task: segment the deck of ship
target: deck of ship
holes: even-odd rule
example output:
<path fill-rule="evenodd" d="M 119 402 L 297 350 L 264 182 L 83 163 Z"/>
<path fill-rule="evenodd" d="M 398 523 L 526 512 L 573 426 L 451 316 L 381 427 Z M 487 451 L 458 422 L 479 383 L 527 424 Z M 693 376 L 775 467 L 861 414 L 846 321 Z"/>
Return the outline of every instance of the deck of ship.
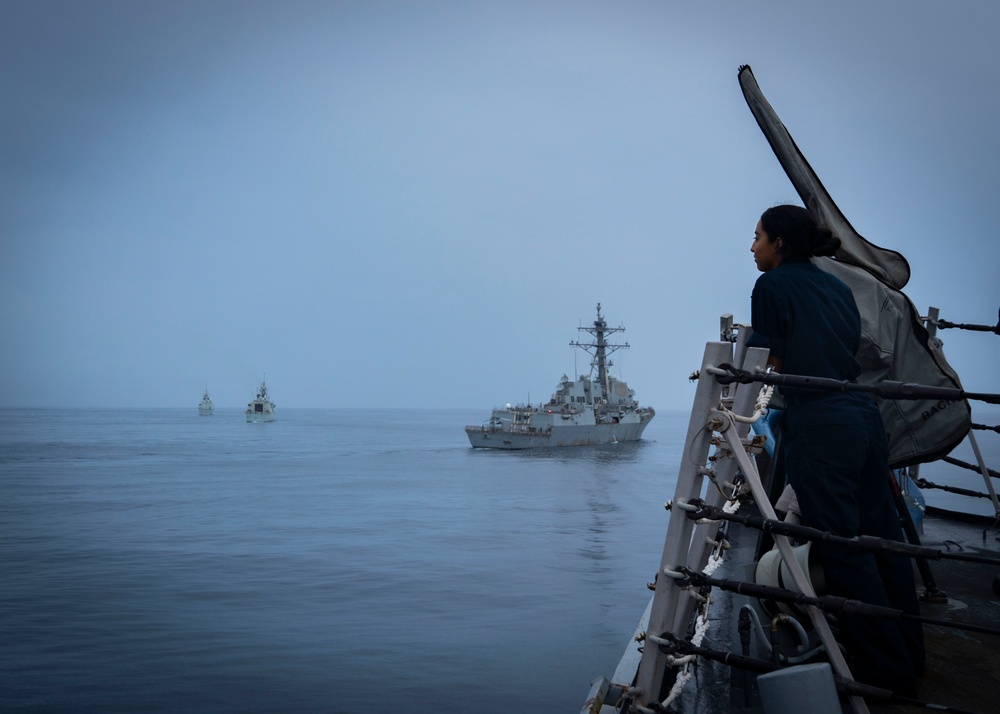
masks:
<path fill-rule="evenodd" d="M 926 671 L 918 686 L 917 699 L 980 714 L 995 714 L 1000 711 L 1000 635 L 983 634 L 925 623 Z M 996 592 L 994 584 L 1000 576 L 1000 566 L 944 559 L 928 563 L 938 589 L 947 593 L 947 602 L 940 604 L 921 603 L 921 615 L 930 618 L 1000 629 L 1000 592 Z M 1000 534 L 992 520 L 984 518 L 962 518 L 953 513 L 931 511 L 925 518 L 921 544 L 945 551 L 983 554 L 1000 558 Z M 871 704 L 871 714 L 901 714 L 918 710 L 909 706 Z"/>
<path fill-rule="evenodd" d="M 925 624 L 926 671 L 919 684 L 916 700 L 976 714 L 997 714 L 1000 710 L 1000 635 L 976 633 L 934 624 Z M 994 580 L 1000 577 L 1000 566 L 947 559 L 929 561 L 928 566 L 937 588 L 947 594 L 947 601 L 939 604 L 921 603 L 922 617 L 1000 629 L 1000 593 L 994 592 Z M 675 708 L 679 712 L 698 714 L 760 714 L 763 710 L 754 674 L 712 661 L 702 661 Z M 920 536 L 921 544 L 944 551 L 971 553 L 1000 558 L 1000 532 L 991 519 L 929 509 Z M 712 624 L 706 641 L 713 649 L 741 652 L 736 613 L 749 601 L 748 597 L 717 592 L 711 613 Z M 757 533 L 736 527 L 729 535 L 731 547 L 718 577 L 753 581 L 752 566 L 747 565 L 757 547 Z M 908 714 L 926 709 L 909 705 L 880 703 L 869 699 L 867 703 L 871 714 Z M 923 592 L 924 582 L 918 571 L 917 587 Z"/>

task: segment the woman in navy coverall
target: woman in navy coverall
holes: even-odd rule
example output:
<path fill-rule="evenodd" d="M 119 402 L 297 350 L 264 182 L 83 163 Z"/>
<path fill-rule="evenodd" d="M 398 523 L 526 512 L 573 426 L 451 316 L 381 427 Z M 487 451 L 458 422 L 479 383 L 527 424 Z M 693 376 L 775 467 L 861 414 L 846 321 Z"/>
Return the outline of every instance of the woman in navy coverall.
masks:
<path fill-rule="evenodd" d="M 751 251 L 760 272 L 752 294 L 752 345 L 769 347 L 769 362 L 777 372 L 854 381 L 862 371 L 855 355 L 860 343 L 860 317 L 852 293 L 842 281 L 814 266 L 809 257 L 834 254 L 841 242 L 827 230 L 819 228 L 810 213 L 800 206 L 782 205 L 766 210 L 757 225 Z M 903 535 L 890 489 L 887 440 L 880 414 L 872 396 L 858 392 L 823 392 L 783 388 L 786 407 L 781 425 L 788 479 L 795 492 L 805 525 L 850 538 L 862 534 L 902 541 Z M 846 648 L 853 675 L 860 681 L 889 689 L 901 695 L 912 695 L 924 666 L 923 639 L 920 624 L 871 617 L 839 615 L 838 639 Z M 911 561 L 901 556 L 865 553 L 847 547 L 818 542 L 813 545 L 823 565 L 828 594 L 896 608 L 911 614 L 919 614 Z"/>

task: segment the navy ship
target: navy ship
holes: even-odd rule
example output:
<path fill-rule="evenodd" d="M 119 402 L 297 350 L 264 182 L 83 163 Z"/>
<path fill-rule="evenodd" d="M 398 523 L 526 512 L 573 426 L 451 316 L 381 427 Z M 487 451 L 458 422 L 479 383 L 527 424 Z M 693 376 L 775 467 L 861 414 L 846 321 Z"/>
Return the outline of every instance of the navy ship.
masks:
<path fill-rule="evenodd" d="M 276 406 L 270 399 L 267 391 L 266 380 L 263 380 L 254 400 L 248 404 L 246 411 L 246 421 L 249 423 L 256 423 L 269 422 L 274 420 L 274 414 Z"/>
<path fill-rule="evenodd" d="M 481 425 L 466 426 L 465 431 L 473 447 L 504 449 L 590 445 L 635 441 L 641 438 L 643 431 L 655 414 L 651 407 L 640 407 L 627 383 L 610 375 L 608 368 L 614 364 L 607 357 L 617 350 L 628 348 L 628 344 L 610 344 L 606 338 L 615 333 L 624 331 L 625 327 L 609 327 L 601 313 L 601 306 L 598 302 L 596 319 L 591 326 L 577 328 L 593 337 L 590 341 L 569 343 L 586 351 L 592 356 L 591 371 L 572 382 L 565 374 L 548 402 L 534 406 L 529 404 L 507 405 L 503 409 L 494 408 L 488 421 Z"/>
<path fill-rule="evenodd" d="M 214 404 L 206 387 L 198 409 L 200 415 L 205 416 L 213 415 L 214 409 Z"/>

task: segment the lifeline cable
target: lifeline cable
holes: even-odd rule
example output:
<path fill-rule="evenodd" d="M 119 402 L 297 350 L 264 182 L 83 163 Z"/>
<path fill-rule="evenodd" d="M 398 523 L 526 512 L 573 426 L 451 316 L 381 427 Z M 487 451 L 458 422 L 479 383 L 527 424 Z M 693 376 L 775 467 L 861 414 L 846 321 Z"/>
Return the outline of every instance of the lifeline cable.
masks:
<path fill-rule="evenodd" d="M 764 674 L 783 669 L 780 666 L 768 661 L 728 652 L 697 646 L 676 636 L 669 632 L 664 632 L 661 636 L 651 638 L 667 655 L 676 652 L 686 655 L 696 655 L 734 667 Z M 843 694 L 854 695 L 881 702 L 921 707 L 951 714 L 977 714 L 971 711 L 936 703 L 926 702 L 898 695 L 886 689 L 853 681 L 834 675 L 834 684 L 837 690 Z"/>
<path fill-rule="evenodd" d="M 1000 335 L 1000 320 L 995 326 L 974 324 L 954 323 L 939 318 L 934 324 L 940 329 L 947 329 L 951 328 L 974 331 L 990 332 L 995 334 Z"/>
<path fill-rule="evenodd" d="M 817 391 L 844 392 L 864 392 L 873 394 L 885 399 L 902 400 L 913 400 L 934 399 L 946 401 L 958 401 L 972 399 L 992 404 L 1000 404 L 1000 394 L 972 393 L 959 388 L 937 387 L 887 380 L 874 384 L 863 384 L 836 379 L 739 369 L 728 363 L 724 363 L 707 370 L 722 384 L 759 382 L 765 384 Z"/>
<path fill-rule="evenodd" d="M 802 539 L 844 545 L 860 550 L 889 552 L 909 557 L 923 558 L 932 560 L 949 559 L 980 563 L 1000 565 L 1000 558 L 962 553 L 953 553 L 926 546 L 863 535 L 851 537 L 840 536 L 804 525 L 750 515 L 731 513 L 705 503 L 700 497 L 678 505 L 684 511 L 689 519 L 696 520 L 704 519 L 730 521 L 768 533 L 776 533 Z"/>
<path fill-rule="evenodd" d="M 916 485 L 922 489 L 934 489 L 965 496 L 990 500 L 990 495 L 986 493 L 974 491 L 969 489 L 937 484 L 921 477 L 915 480 Z"/>
<path fill-rule="evenodd" d="M 833 595 L 809 596 L 790 590 L 744 581 L 714 578 L 692 570 L 686 566 L 679 566 L 676 570 L 668 573 L 678 587 L 688 587 L 692 585 L 717 587 L 723 590 L 765 600 L 770 600 L 796 605 L 811 605 L 819 608 L 825 612 L 886 618 L 892 620 L 904 620 L 992 635 L 1000 635 L 1000 629 L 956 622 L 906 613 L 899 609 L 886 606 L 876 605 L 853 599 Z"/>
<path fill-rule="evenodd" d="M 977 430 L 983 430 L 992 431 L 1000 433 L 1000 425 L 990 426 L 976 423 L 972 423 L 970 428 Z"/>
<path fill-rule="evenodd" d="M 978 474 L 981 474 L 980 468 L 974 465 L 949 456 L 944 456 L 941 460 L 947 463 L 974 471 Z M 1000 479 L 1000 473 L 991 469 L 986 469 L 989 475 L 994 478 Z"/>

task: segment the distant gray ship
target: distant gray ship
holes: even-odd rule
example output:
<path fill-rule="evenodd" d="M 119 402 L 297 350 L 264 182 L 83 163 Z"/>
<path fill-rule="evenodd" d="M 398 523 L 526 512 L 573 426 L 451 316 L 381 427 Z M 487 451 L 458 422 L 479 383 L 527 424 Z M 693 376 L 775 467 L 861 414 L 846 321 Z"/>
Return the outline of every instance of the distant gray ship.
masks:
<path fill-rule="evenodd" d="M 246 422 L 253 423 L 269 422 L 274 420 L 274 414 L 276 406 L 270 399 L 267 391 L 266 380 L 263 380 L 254 400 L 248 404 L 246 411 Z"/>
<path fill-rule="evenodd" d="M 489 420 L 481 426 L 466 426 L 465 431 L 473 447 L 504 449 L 604 444 L 639 440 L 645 428 L 656 412 L 650 407 L 640 407 L 628 385 L 610 375 L 607 369 L 613 364 L 607 357 L 618 349 L 629 348 L 628 344 L 608 344 L 605 336 L 624 331 L 624 327 L 609 328 L 601 314 L 601 306 L 598 302 L 597 317 L 592 326 L 577 328 L 593 336 L 593 342 L 570 342 L 571 346 L 579 347 L 592 355 L 591 372 L 572 382 L 564 375 L 548 403 L 535 406 L 527 404 L 493 409 Z"/>
<path fill-rule="evenodd" d="M 205 416 L 212 415 L 214 410 L 214 404 L 206 387 L 201 401 L 198 408 L 200 415 Z"/>

